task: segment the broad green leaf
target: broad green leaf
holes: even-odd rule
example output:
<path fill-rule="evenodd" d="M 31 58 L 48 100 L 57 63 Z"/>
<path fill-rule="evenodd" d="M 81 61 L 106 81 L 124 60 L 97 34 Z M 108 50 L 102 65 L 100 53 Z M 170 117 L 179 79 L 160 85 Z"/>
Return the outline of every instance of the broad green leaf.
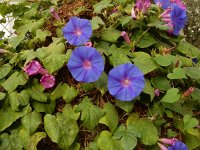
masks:
<path fill-rule="evenodd" d="M 30 63 L 29 62 L 37 57 L 37 55 L 35 51 L 31 50 L 26 50 L 22 52 L 21 50 L 20 60 L 26 60 L 26 62 L 24 64 Z"/>
<path fill-rule="evenodd" d="M 62 54 L 52 54 L 50 55 L 44 59 L 42 60 L 44 67 L 50 72 L 48 73 L 52 73 L 58 70 L 62 67 L 63 67 L 64 63 L 68 60 L 67 59 L 66 55 Z"/>
<path fill-rule="evenodd" d="M 104 114 L 103 110 L 96 106 L 91 103 L 89 98 L 88 97 L 84 97 L 84 98 L 81 103 L 80 103 L 76 109 L 76 112 L 81 112 L 81 119 L 83 122 L 83 124 L 87 129 L 92 130 L 98 125 L 100 118 L 102 118 Z"/>
<path fill-rule="evenodd" d="M 3 150 L 21 150 L 23 149 L 19 136 L 19 132 L 16 128 L 15 130 L 12 130 L 10 136 L 8 133 L 4 133 L 0 135 L 0 142 L 1 140 L 0 149 Z"/>
<path fill-rule="evenodd" d="M 68 150 L 80 150 L 80 144 L 76 142 L 74 142 L 69 148 Z"/>
<path fill-rule="evenodd" d="M 80 113 L 79 112 L 75 112 L 76 107 L 71 108 L 73 107 L 69 104 L 68 104 L 66 105 L 65 106 L 62 110 L 63 115 L 67 118 L 72 118 L 70 119 L 78 120 L 78 119 L 80 115 Z"/>
<path fill-rule="evenodd" d="M 128 113 L 130 113 L 132 110 L 134 105 L 133 101 L 127 101 L 115 100 L 116 104 L 116 106 L 117 106 Z"/>
<path fill-rule="evenodd" d="M 124 125 L 122 125 L 118 127 L 113 136 L 114 139 L 117 139 L 121 141 L 121 144 L 124 149 L 125 150 L 132 150 L 136 147 L 137 143 L 137 138 L 135 137 L 141 137 L 140 133 L 138 132 L 134 126 L 130 125 L 129 124 L 126 128 Z"/>
<path fill-rule="evenodd" d="M 88 148 L 87 146 L 85 150 L 99 150 L 98 146 L 96 142 L 90 142 L 88 146 Z"/>
<path fill-rule="evenodd" d="M 25 85 L 27 81 L 27 75 L 23 72 L 17 72 L 17 71 L 13 73 L 6 81 L 2 83 L 3 88 L 10 93 L 16 89 L 19 85 Z"/>
<path fill-rule="evenodd" d="M 2 79 L 7 76 L 9 72 L 10 72 L 12 67 L 10 66 L 12 65 L 6 64 L 1 66 L 0 67 L 0 79 Z"/>
<path fill-rule="evenodd" d="M 109 29 L 105 29 L 101 31 L 100 36 L 101 34 L 101 39 L 108 42 L 112 43 L 116 43 L 118 38 L 121 36 L 121 32 L 120 31 L 113 28 L 107 28 Z"/>
<path fill-rule="evenodd" d="M 0 92 L 0 101 L 4 99 L 6 96 L 6 94 L 2 92 Z"/>
<path fill-rule="evenodd" d="M 20 107 L 26 106 L 29 102 L 29 95 L 27 91 L 25 90 L 21 91 L 20 93 L 14 92 L 12 93 L 8 96 L 9 102 L 11 106 L 12 110 L 16 111 L 20 111 L 20 110 L 19 106 Z"/>
<path fill-rule="evenodd" d="M 22 128 L 19 133 L 19 137 L 22 143 L 24 149 L 27 150 L 28 148 L 27 149 L 28 145 L 30 139 L 30 135 L 28 131 L 24 128 Z"/>
<path fill-rule="evenodd" d="M 93 17 L 91 21 L 93 31 L 94 30 L 95 30 L 99 28 L 99 25 L 104 25 L 105 24 L 102 19 L 98 16 L 94 16 L 96 17 Z"/>
<path fill-rule="evenodd" d="M 185 139 L 185 143 L 189 149 L 190 150 L 196 150 L 194 149 L 198 150 L 200 146 L 200 142 L 198 141 L 200 141 L 200 137 L 197 137 L 191 134 L 188 134 L 188 133 L 184 135 Z"/>
<path fill-rule="evenodd" d="M 1 121 L 0 122 L 0 132 L 6 129 L 7 128 L 14 122 L 21 117 L 22 117 L 26 114 L 31 111 L 31 107 L 29 105 L 23 108 L 20 112 L 16 112 L 12 110 L 10 106 L 8 104 L 4 104 L 4 105 L 0 110 Z"/>
<path fill-rule="evenodd" d="M 180 68 L 175 68 L 173 71 L 173 73 L 170 73 L 166 76 L 170 79 L 187 79 L 187 77 L 186 77 L 184 69 Z"/>
<path fill-rule="evenodd" d="M 178 92 L 179 94 L 179 89 L 175 88 L 172 88 L 168 90 L 166 94 L 162 99 L 161 101 L 164 102 L 170 103 L 174 103 L 178 101 L 181 97 L 180 93 L 179 95 Z"/>
<path fill-rule="evenodd" d="M 45 89 L 40 83 L 39 85 L 35 79 L 33 83 L 32 84 L 32 85 L 28 90 L 30 97 L 35 100 L 41 102 L 47 102 L 47 95 L 43 92 Z"/>
<path fill-rule="evenodd" d="M 123 149 L 119 140 L 117 140 L 113 139 L 112 134 L 107 131 L 102 131 L 99 136 L 97 141 L 98 147 L 102 150 L 123 150 Z"/>
<path fill-rule="evenodd" d="M 125 63 L 131 63 L 130 59 L 125 55 L 122 53 L 120 52 L 122 51 L 115 51 L 115 53 L 114 51 L 110 57 L 109 56 L 110 62 L 114 67 Z"/>
<path fill-rule="evenodd" d="M 186 115 L 183 117 L 184 126 L 184 130 L 190 129 L 197 126 L 199 123 L 199 121 L 195 118 L 192 117 L 192 115 L 188 115 L 190 114 Z"/>
<path fill-rule="evenodd" d="M 25 129 L 27 130 L 30 135 L 31 135 L 35 132 L 42 121 L 42 117 L 41 114 L 34 110 L 34 111 L 27 114 L 22 118 L 21 117 L 21 122 Z"/>
<path fill-rule="evenodd" d="M 168 66 L 173 63 L 173 62 L 175 59 L 175 57 L 171 55 L 163 55 L 165 56 L 159 55 L 157 54 L 154 59 L 159 65 L 164 66 Z"/>
<path fill-rule="evenodd" d="M 9 42 L 10 46 L 14 48 L 15 50 L 16 48 L 22 41 L 23 39 L 24 41 L 25 35 L 23 34 L 16 36 L 9 39 Z"/>
<path fill-rule="evenodd" d="M 118 125 L 118 114 L 115 108 L 112 104 L 108 102 L 108 103 L 105 104 L 103 110 L 105 113 L 104 117 L 101 118 L 99 122 L 100 123 L 107 125 L 109 128 L 111 133 L 113 133 L 117 127 Z"/>
<path fill-rule="evenodd" d="M 36 8 L 31 8 L 30 10 L 25 12 L 24 14 L 24 18 L 25 17 L 29 19 L 35 17 L 37 13 L 38 12 Z"/>
<path fill-rule="evenodd" d="M 196 88 L 195 89 L 191 94 L 192 98 L 198 100 L 200 99 L 200 89 Z"/>
<path fill-rule="evenodd" d="M 62 85 L 63 84 L 59 84 L 56 88 L 51 94 L 52 101 L 53 100 L 55 100 L 61 97 L 63 97 L 63 99 L 67 102 L 65 103 L 70 103 L 78 94 L 77 88 L 76 90 L 74 87 L 71 87 L 65 83 Z"/>
<path fill-rule="evenodd" d="M 151 99 L 152 100 L 153 100 L 155 96 L 154 91 L 154 89 L 151 84 L 149 80 L 147 78 L 145 82 L 145 88 L 144 86 L 143 92 L 150 95 Z"/>
<path fill-rule="evenodd" d="M 103 96 L 108 89 L 107 88 L 108 75 L 107 77 L 107 75 L 104 71 L 101 76 L 98 80 L 94 82 L 94 86 L 100 91 Z"/>
<path fill-rule="evenodd" d="M 93 14 L 94 13 L 101 14 L 101 11 L 105 8 L 106 8 L 113 5 L 109 4 L 113 1 L 111 0 L 103 0 L 93 6 L 94 10 Z"/>
<path fill-rule="evenodd" d="M 127 124 L 128 126 L 130 125 L 136 129 L 136 131 L 138 131 L 141 135 L 141 142 L 145 145 L 152 145 L 156 144 L 156 141 L 157 143 L 159 137 L 158 136 L 158 132 L 152 121 L 149 120 L 145 118 L 139 118 L 138 114 L 130 114 L 127 120 Z"/>
<path fill-rule="evenodd" d="M 67 117 L 61 113 L 57 113 L 56 116 L 51 115 L 49 114 L 45 115 L 44 120 L 44 127 L 46 132 L 53 142 L 57 143 L 58 144 L 60 148 L 64 149 L 68 149 L 73 143 L 79 131 L 78 126 L 75 120 Z"/>
<path fill-rule="evenodd" d="M 130 16 L 124 16 L 122 17 L 121 17 L 118 19 L 121 23 L 122 27 L 123 26 L 130 22 L 131 20 L 132 22 L 132 17 Z"/>
<path fill-rule="evenodd" d="M 196 67 L 184 67 L 184 68 L 186 75 L 193 79 L 200 79 L 200 68 Z"/>
<path fill-rule="evenodd" d="M 51 100 L 52 101 L 45 102 L 47 103 L 42 103 L 37 101 L 33 101 L 32 104 L 34 109 L 39 112 L 44 112 L 48 114 L 52 114 L 54 111 L 56 106 L 56 102 Z"/>
<path fill-rule="evenodd" d="M 181 54 L 185 54 L 185 55 L 193 58 L 194 57 L 200 59 L 200 50 L 189 43 L 184 41 L 180 41 L 177 47 L 176 48 L 177 51 L 183 53 Z"/>
<path fill-rule="evenodd" d="M 36 35 L 35 39 L 39 39 L 42 43 L 43 42 L 45 41 L 47 36 L 51 36 L 51 32 L 47 30 L 44 30 L 44 31 L 40 29 L 37 29 L 36 34 Z"/>
<path fill-rule="evenodd" d="M 160 66 L 158 66 L 150 55 L 144 52 L 135 52 L 134 54 L 133 52 L 133 56 L 135 57 L 133 60 L 134 64 L 145 74 L 146 74 L 158 68 Z"/>
<path fill-rule="evenodd" d="M 30 139 L 28 146 L 28 150 L 37 150 L 37 144 L 40 142 L 38 141 L 42 141 L 40 140 L 46 137 L 46 133 L 44 132 L 37 132 L 33 134 Z"/>
<path fill-rule="evenodd" d="M 165 77 L 163 76 L 155 76 L 157 77 L 152 77 L 151 80 L 151 82 L 154 88 L 157 89 L 164 91 L 166 91 L 170 89 L 171 87 L 170 81 Z"/>
<path fill-rule="evenodd" d="M 143 30 L 140 30 L 136 31 L 134 34 L 133 32 L 133 36 L 131 38 L 133 42 L 134 40 L 134 44 L 135 43 L 137 47 L 141 48 L 145 48 L 149 47 L 154 44 L 157 43 L 157 42 L 149 32 L 141 31 Z"/>

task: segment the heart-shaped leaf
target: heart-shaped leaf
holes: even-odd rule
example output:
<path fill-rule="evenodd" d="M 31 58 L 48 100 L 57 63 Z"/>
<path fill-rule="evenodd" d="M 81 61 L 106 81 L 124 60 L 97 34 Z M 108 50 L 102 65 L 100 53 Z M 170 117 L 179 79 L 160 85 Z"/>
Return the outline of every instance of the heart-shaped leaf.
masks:
<path fill-rule="evenodd" d="M 170 79 L 184 79 L 188 78 L 186 77 L 184 69 L 180 68 L 175 68 L 173 71 L 173 73 L 170 73 L 166 76 Z"/>
<path fill-rule="evenodd" d="M 183 117 L 184 126 L 184 130 L 190 129 L 198 125 L 199 123 L 199 121 L 195 118 L 192 117 L 192 115 L 188 115 L 188 114 Z"/>

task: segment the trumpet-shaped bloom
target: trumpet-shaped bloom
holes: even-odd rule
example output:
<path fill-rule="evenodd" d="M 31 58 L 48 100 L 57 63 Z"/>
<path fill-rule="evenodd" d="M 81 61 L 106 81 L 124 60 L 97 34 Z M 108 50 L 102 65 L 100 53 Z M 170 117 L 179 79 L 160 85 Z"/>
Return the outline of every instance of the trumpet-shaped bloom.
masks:
<path fill-rule="evenodd" d="M 156 4 L 164 9 L 166 9 L 170 7 L 172 6 L 170 5 L 176 4 L 183 9 L 186 9 L 186 7 L 182 2 L 181 0 L 154 0 L 154 1 Z"/>
<path fill-rule="evenodd" d="M 92 34 L 92 29 L 90 21 L 86 19 L 82 19 L 77 17 L 72 17 L 69 21 L 65 26 L 63 29 L 64 36 L 65 38 L 70 44 L 78 46 L 79 45 L 86 43 L 88 41 Z"/>
<path fill-rule="evenodd" d="M 108 81 L 108 87 L 109 93 L 115 97 L 116 98 L 123 101 L 131 101 L 141 93 L 145 85 L 145 83 L 144 74 L 134 65 L 130 63 L 126 63 L 118 66 L 114 68 L 109 72 Z"/>
<path fill-rule="evenodd" d="M 104 69 L 104 61 L 101 55 L 95 48 L 86 46 L 80 46 L 82 47 L 77 47 L 73 52 L 69 60 L 67 65 L 72 75 L 77 81 L 86 82 L 93 82 L 97 80 L 101 75 Z"/>
<path fill-rule="evenodd" d="M 168 150 L 188 150 L 187 146 L 182 142 L 180 141 L 176 141 L 178 142 L 175 142 L 172 146 L 168 147 Z"/>
<path fill-rule="evenodd" d="M 44 74 L 40 80 L 40 82 L 46 89 L 51 88 L 55 85 L 55 77 L 52 75 L 46 74 L 45 76 Z"/>
<path fill-rule="evenodd" d="M 39 73 L 39 71 L 42 67 L 40 63 L 37 61 L 33 60 L 27 64 L 28 65 L 24 67 L 23 70 L 29 75 L 34 75 Z"/>

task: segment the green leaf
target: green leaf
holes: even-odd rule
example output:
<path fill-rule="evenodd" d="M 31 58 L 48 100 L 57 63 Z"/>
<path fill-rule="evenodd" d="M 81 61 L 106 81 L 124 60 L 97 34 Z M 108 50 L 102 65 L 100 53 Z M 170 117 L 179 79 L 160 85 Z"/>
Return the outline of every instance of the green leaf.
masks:
<path fill-rule="evenodd" d="M 110 103 L 106 103 L 104 106 L 103 110 L 105 113 L 104 117 L 101 118 L 99 122 L 100 123 L 107 125 L 109 128 L 111 133 L 113 133 L 117 127 L 118 125 L 118 114 L 114 106 Z"/>
<path fill-rule="evenodd" d="M 29 95 L 27 91 L 25 90 L 24 90 L 19 93 L 15 92 L 11 93 L 8 97 L 10 105 L 11 105 L 12 110 L 16 111 L 20 111 L 20 107 L 19 109 L 20 106 L 24 106 L 28 105 L 29 101 Z"/>
<path fill-rule="evenodd" d="M 200 89 L 196 88 L 195 89 L 191 94 L 192 98 L 198 100 L 200 99 Z"/>
<path fill-rule="evenodd" d="M 152 145 L 156 144 L 156 141 L 157 143 L 159 137 L 158 136 L 158 132 L 152 121 L 149 120 L 145 118 L 139 118 L 138 114 L 130 114 L 128 118 L 127 123 L 128 127 L 130 125 L 135 128 L 135 130 L 139 132 L 141 135 L 141 142 L 145 145 Z"/>
<path fill-rule="evenodd" d="M 29 94 L 31 98 L 40 102 L 47 102 L 47 95 L 44 93 L 43 92 L 45 89 L 42 85 L 37 82 L 37 80 L 33 80 L 35 81 L 31 84 L 33 85 L 28 89 Z"/>
<path fill-rule="evenodd" d="M 70 118 L 75 120 L 79 120 L 78 119 L 80 115 L 80 113 L 79 112 L 75 112 L 76 107 L 71 108 L 73 107 L 69 104 L 65 105 L 65 106 L 62 110 L 63 116 L 64 114 L 66 118 Z"/>
<path fill-rule="evenodd" d="M 193 79 L 200 79 L 200 68 L 198 67 L 184 67 L 184 68 L 186 75 Z"/>
<path fill-rule="evenodd" d="M 120 52 L 122 51 L 114 51 L 110 57 L 109 56 L 111 64 L 113 64 L 114 67 L 125 63 L 131 63 L 130 59 L 126 56 L 128 55 L 124 55 L 123 53 Z"/>
<path fill-rule="evenodd" d="M 22 118 L 21 117 L 21 122 L 24 127 L 28 132 L 31 136 L 37 129 L 42 121 L 42 117 L 41 114 L 34 110 L 34 111 L 27 114 Z"/>
<path fill-rule="evenodd" d="M 166 91 L 170 89 L 171 87 L 170 81 L 165 77 L 161 76 L 155 76 L 157 77 L 153 77 L 151 78 L 151 82 L 154 88 L 157 89 L 164 91 Z"/>
<path fill-rule="evenodd" d="M 43 103 L 36 101 L 34 101 L 32 102 L 33 108 L 39 112 L 44 112 L 48 114 L 52 114 L 54 111 L 56 106 L 56 102 L 51 100 L 51 101 L 46 102 L 48 103 Z"/>
<path fill-rule="evenodd" d="M 22 34 L 20 35 L 19 35 L 15 37 L 10 38 L 8 42 L 9 42 L 10 46 L 14 48 L 15 50 L 16 48 L 22 41 L 23 39 L 24 41 L 25 36 L 26 35 Z"/>
<path fill-rule="evenodd" d="M 44 31 L 40 29 L 37 29 L 36 33 L 36 37 L 33 39 L 38 39 L 42 42 L 44 42 L 45 41 L 47 36 L 51 36 L 51 32 L 47 30 L 44 30 Z"/>
<path fill-rule="evenodd" d="M 179 95 L 178 92 L 179 94 L 179 89 L 175 88 L 172 88 L 168 90 L 166 94 L 162 99 L 161 101 L 164 102 L 170 103 L 174 103 L 178 101 L 181 97 L 180 93 Z"/>
<path fill-rule="evenodd" d="M 46 133 L 44 132 L 37 132 L 33 134 L 30 139 L 28 146 L 28 150 L 37 150 L 37 144 L 40 142 L 38 141 L 42 141 L 40 140 L 46 137 Z"/>
<path fill-rule="evenodd" d="M 198 141 L 200 141 L 200 137 L 197 137 L 191 134 L 187 134 L 183 137 L 185 137 L 185 142 L 187 146 L 190 150 L 196 150 L 194 149 L 198 150 L 200 146 L 200 142 Z"/>
<path fill-rule="evenodd" d="M 30 134 L 28 132 L 25 128 L 22 128 L 19 133 L 19 136 L 22 143 L 24 149 L 27 150 L 28 148 L 27 149 L 29 142 L 30 138 Z"/>
<path fill-rule="evenodd" d="M 149 47 L 154 44 L 158 42 L 153 38 L 149 32 L 145 32 L 147 33 L 143 32 L 145 31 L 139 30 L 137 31 L 134 33 L 133 32 L 133 36 L 131 38 L 133 42 L 134 40 L 134 44 L 136 41 L 136 46 L 140 48 L 145 48 Z"/>
<path fill-rule="evenodd" d="M 107 28 L 109 29 L 105 29 L 101 31 L 100 36 L 101 34 L 101 39 L 108 42 L 112 43 L 116 43 L 118 38 L 121 36 L 121 32 L 120 31 L 113 28 Z"/>
<path fill-rule="evenodd" d="M 27 75 L 23 72 L 17 72 L 17 71 L 13 73 L 6 81 L 2 83 L 3 88 L 10 93 L 16 89 L 19 85 L 25 85 L 27 81 Z"/>
<path fill-rule="evenodd" d="M 186 77 L 184 69 L 180 68 L 174 68 L 173 73 L 170 73 L 166 76 L 170 79 L 187 79 L 187 77 Z"/>
<path fill-rule="evenodd" d="M 6 96 L 6 94 L 2 92 L 0 92 L 0 101 L 4 99 Z"/>
<path fill-rule="evenodd" d="M 5 64 L 1 66 L 0 67 L 0 79 L 2 79 L 7 76 L 9 72 L 10 72 L 12 68 L 10 64 Z"/>
<path fill-rule="evenodd" d="M 26 114 L 31 111 L 31 107 L 29 105 L 25 107 L 19 112 L 17 112 L 13 111 L 9 105 L 4 104 L 4 105 L 0 110 L 1 121 L 0 122 L 0 132 L 1 132 L 7 128 L 15 121 L 21 117 L 22 117 Z"/>
<path fill-rule="evenodd" d="M 102 0 L 102 1 L 98 3 L 93 6 L 94 10 L 93 14 L 94 13 L 101 14 L 101 11 L 105 8 L 106 8 L 113 5 L 109 4 L 113 1 L 111 0 Z"/>
<path fill-rule="evenodd" d="M 140 133 L 138 132 L 134 126 L 130 125 L 126 127 L 123 125 L 122 125 L 118 127 L 114 134 L 113 138 L 116 139 L 120 140 L 121 142 L 121 144 L 124 149 L 125 150 L 132 150 L 136 147 L 137 143 L 137 138 L 135 137 L 141 137 Z"/>
<path fill-rule="evenodd" d="M 150 95 L 151 99 L 152 100 L 153 100 L 155 96 L 154 91 L 154 89 L 151 84 L 149 80 L 147 78 L 145 82 L 145 88 L 144 86 L 143 92 Z"/>
<path fill-rule="evenodd" d="M 4 133 L 0 135 L 0 142 L 1 140 L 0 149 L 3 150 L 21 150 L 23 149 L 19 136 L 19 132 L 16 128 L 15 130 L 12 130 L 10 136 L 8 133 Z"/>
<path fill-rule="evenodd" d="M 132 17 L 130 16 L 124 16 L 122 17 L 121 17 L 118 19 L 121 23 L 122 27 L 123 26 L 130 22 L 131 20 L 132 22 Z"/>
<path fill-rule="evenodd" d="M 89 98 L 88 97 L 84 97 L 84 98 L 81 103 L 80 103 L 76 109 L 76 112 L 81 112 L 81 119 L 83 122 L 83 124 L 87 129 L 92 130 L 98 125 L 100 118 L 102 118 L 104 114 L 103 110 L 96 106 L 91 103 Z"/>
<path fill-rule="evenodd" d="M 146 74 L 158 68 L 159 67 L 155 62 L 150 55 L 144 52 L 136 52 L 132 54 L 134 55 L 132 56 L 136 57 L 133 59 L 134 64 L 140 69 L 141 69 L 141 71 L 145 74 Z"/>
<path fill-rule="evenodd" d="M 184 130 L 190 129 L 197 126 L 199 123 L 199 121 L 195 118 L 191 117 L 193 116 L 188 114 L 183 117 L 184 126 Z"/>
<path fill-rule="evenodd" d="M 57 143 L 58 144 L 60 148 L 64 149 L 68 149 L 73 143 L 79 131 L 78 126 L 75 120 L 70 118 L 66 118 L 66 116 L 61 113 L 57 113 L 56 116 L 51 115 L 49 114 L 45 115 L 44 120 L 44 127 L 46 132 L 53 142 Z"/>
<path fill-rule="evenodd" d="M 43 62 L 44 67 L 48 70 L 50 74 L 51 74 L 56 71 L 60 69 L 62 66 L 63 68 L 64 63 L 67 62 L 67 58 L 66 55 L 62 54 L 51 54 L 53 55 L 49 55 L 49 56 L 42 60 Z"/>
<path fill-rule="evenodd" d="M 112 134 L 107 131 L 102 131 L 98 138 L 97 142 L 98 146 L 101 150 L 123 150 L 123 148 L 122 148 L 119 140 L 117 140 L 113 139 Z"/>
<path fill-rule="evenodd" d="M 105 24 L 101 18 L 98 16 L 94 16 L 96 17 L 93 17 L 91 21 L 93 31 L 94 30 L 95 30 L 99 28 L 100 26 L 98 25 L 104 25 Z"/>
<path fill-rule="evenodd" d="M 51 94 L 52 101 L 53 100 L 55 100 L 61 97 L 63 97 L 63 99 L 67 102 L 65 103 L 70 103 L 78 94 L 78 90 L 76 88 L 72 87 L 71 87 L 65 83 L 62 85 L 63 84 L 59 84 L 56 88 Z"/>
<path fill-rule="evenodd" d="M 172 65 L 172 63 L 175 59 L 175 57 L 171 55 L 163 55 L 165 56 L 159 55 L 157 54 L 154 59 L 159 65 L 164 66 L 169 66 L 171 63 Z"/>
<path fill-rule="evenodd" d="M 101 76 L 98 80 L 94 82 L 94 86 L 100 91 L 103 96 L 108 89 L 107 88 L 108 75 L 107 77 L 107 75 L 104 71 Z"/>
<path fill-rule="evenodd" d="M 133 107 L 134 106 L 133 101 L 125 101 L 115 100 L 116 104 L 116 106 L 117 106 L 123 110 L 129 113 L 132 111 Z"/>
<path fill-rule="evenodd" d="M 21 50 L 20 60 L 26 60 L 26 62 L 24 64 L 30 63 L 29 62 L 37 57 L 37 55 L 35 51 L 31 50 L 26 50 L 22 52 Z"/>
<path fill-rule="evenodd" d="M 90 142 L 88 146 L 88 148 L 87 146 L 85 150 L 99 150 L 98 146 L 96 142 Z"/>

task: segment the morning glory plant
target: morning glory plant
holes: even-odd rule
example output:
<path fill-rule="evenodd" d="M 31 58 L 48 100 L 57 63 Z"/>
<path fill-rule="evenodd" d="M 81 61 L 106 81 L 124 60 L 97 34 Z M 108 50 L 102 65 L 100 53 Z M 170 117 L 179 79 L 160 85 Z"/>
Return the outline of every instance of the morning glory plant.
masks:
<path fill-rule="evenodd" d="M 115 97 L 117 99 L 124 101 L 130 101 L 134 99 L 135 97 L 139 96 L 142 91 L 144 87 L 145 83 L 144 75 L 141 70 L 134 65 L 130 63 L 125 63 L 127 64 L 124 64 L 117 66 L 110 71 L 109 73 L 108 80 L 108 87 L 109 93 Z"/>
<path fill-rule="evenodd" d="M 72 17 L 64 27 L 62 30 L 65 38 L 69 43 L 76 46 L 81 45 L 87 42 L 92 35 L 92 29 L 91 24 L 89 20 L 76 17 Z"/>

